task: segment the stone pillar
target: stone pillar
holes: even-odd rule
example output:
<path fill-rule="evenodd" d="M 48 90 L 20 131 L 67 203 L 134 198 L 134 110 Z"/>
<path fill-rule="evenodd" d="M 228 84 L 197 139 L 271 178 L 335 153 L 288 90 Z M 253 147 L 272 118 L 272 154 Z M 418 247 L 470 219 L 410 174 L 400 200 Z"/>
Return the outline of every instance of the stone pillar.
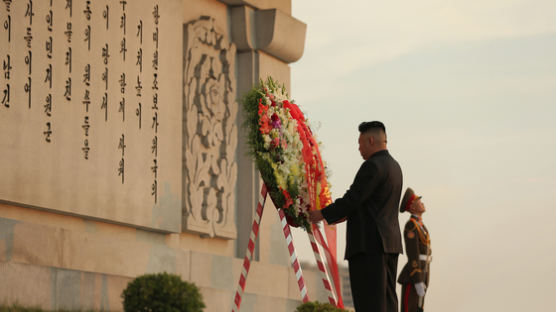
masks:
<path fill-rule="evenodd" d="M 234 7 L 230 7 L 231 31 L 232 40 L 236 45 L 237 50 L 238 82 L 238 102 L 241 103 L 243 96 L 260 80 L 270 76 L 285 84 L 286 88 L 290 90 L 290 69 L 288 64 L 299 59 L 303 53 L 306 29 L 306 25 L 290 16 L 291 6 L 291 1 L 280 2 L 287 13 L 275 8 L 267 9 L 261 1 L 221 0 Z M 237 217 L 238 231 L 236 248 L 238 257 L 242 257 L 248 242 L 252 220 L 257 203 L 262 182 L 259 174 L 253 163 L 252 157 L 247 154 L 248 150 L 246 139 L 245 128 L 241 126 L 238 139 L 238 196 Z M 258 242 L 255 252 L 255 259 L 261 261 L 275 264 L 288 265 L 288 254 L 279 223 L 279 219 L 271 200 L 268 198 L 258 241 L 266 242 L 260 246 Z M 243 126 L 243 112 L 240 106 L 239 124 Z"/>

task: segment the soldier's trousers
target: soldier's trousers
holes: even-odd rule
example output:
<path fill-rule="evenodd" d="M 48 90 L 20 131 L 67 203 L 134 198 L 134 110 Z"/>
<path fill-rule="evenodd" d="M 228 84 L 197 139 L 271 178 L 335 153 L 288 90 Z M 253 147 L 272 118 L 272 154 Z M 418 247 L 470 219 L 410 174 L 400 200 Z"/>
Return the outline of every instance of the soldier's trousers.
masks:
<path fill-rule="evenodd" d="M 401 312 L 415 312 L 419 311 L 418 309 L 419 297 L 416 292 L 414 284 L 402 284 L 401 305 Z M 422 308 L 424 308 L 424 297 L 423 302 Z"/>

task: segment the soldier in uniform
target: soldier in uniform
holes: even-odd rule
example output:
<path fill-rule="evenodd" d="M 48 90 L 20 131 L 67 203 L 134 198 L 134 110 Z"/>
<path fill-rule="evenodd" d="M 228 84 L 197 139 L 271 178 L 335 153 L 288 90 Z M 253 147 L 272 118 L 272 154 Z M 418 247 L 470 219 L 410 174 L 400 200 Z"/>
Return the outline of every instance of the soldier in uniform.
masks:
<path fill-rule="evenodd" d="M 400 208 L 400 212 L 408 211 L 412 215 L 404 227 L 404 237 L 406 252 L 408 258 L 408 262 L 404 267 L 398 279 L 398 283 L 402 284 L 401 312 L 412 312 L 423 311 L 424 303 L 424 298 L 429 282 L 430 263 L 432 259 L 431 255 L 430 240 L 430 236 L 428 231 L 422 221 L 422 215 L 426 210 L 424 205 L 421 200 L 421 196 L 417 196 L 411 188 L 407 188 L 402 200 Z"/>

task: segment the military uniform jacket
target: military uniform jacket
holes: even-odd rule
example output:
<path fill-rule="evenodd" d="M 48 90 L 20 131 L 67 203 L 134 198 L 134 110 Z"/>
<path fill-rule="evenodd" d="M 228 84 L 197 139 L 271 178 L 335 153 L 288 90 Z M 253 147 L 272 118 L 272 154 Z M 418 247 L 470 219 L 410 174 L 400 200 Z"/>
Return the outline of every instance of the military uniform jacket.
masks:
<path fill-rule="evenodd" d="M 408 263 L 404 267 L 398 279 L 398 283 L 403 284 L 413 284 L 423 282 L 428 286 L 429 281 L 430 263 L 432 259 L 430 244 L 430 236 L 427 229 L 418 216 L 412 215 L 406 224 L 404 230 L 404 235 L 405 247 L 408 259 Z"/>

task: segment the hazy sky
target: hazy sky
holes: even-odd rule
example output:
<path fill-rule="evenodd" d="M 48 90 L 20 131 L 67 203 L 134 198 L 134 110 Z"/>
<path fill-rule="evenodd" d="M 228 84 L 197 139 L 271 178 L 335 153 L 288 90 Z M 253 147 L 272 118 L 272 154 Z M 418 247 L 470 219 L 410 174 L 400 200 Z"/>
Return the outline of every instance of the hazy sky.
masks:
<path fill-rule="evenodd" d="M 412 1 L 319 1 L 293 0 L 293 16 L 308 24 L 304 57 L 292 65 L 292 96 L 308 116 L 323 145 L 323 153 L 330 169 L 333 198 L 342 196 L 362 162 L 357 147 L 357 125 L 363 120 L 382 120 L 387 128 L 390 152 L 401 164 L 404 175 L 404 189 L 409 186 L 422 196 L 427 209 L 424 220 L 431 233 L 433 256 L 430 286 L 426 303 L 428 311 L 538 311 L 550 309 L 556 287 L 556 0 Z M 296 230 L 295 240 L 301 259 L 314 261 L 305 234 Z M 345 245 L 345 228 L 339 227 L 338 258 L 342 258 Z M 399 270 L 406 263 L 406 255 L 400 255 Z M 408 215 L 400 215 L 401 227 L 407 221 Z"/>

